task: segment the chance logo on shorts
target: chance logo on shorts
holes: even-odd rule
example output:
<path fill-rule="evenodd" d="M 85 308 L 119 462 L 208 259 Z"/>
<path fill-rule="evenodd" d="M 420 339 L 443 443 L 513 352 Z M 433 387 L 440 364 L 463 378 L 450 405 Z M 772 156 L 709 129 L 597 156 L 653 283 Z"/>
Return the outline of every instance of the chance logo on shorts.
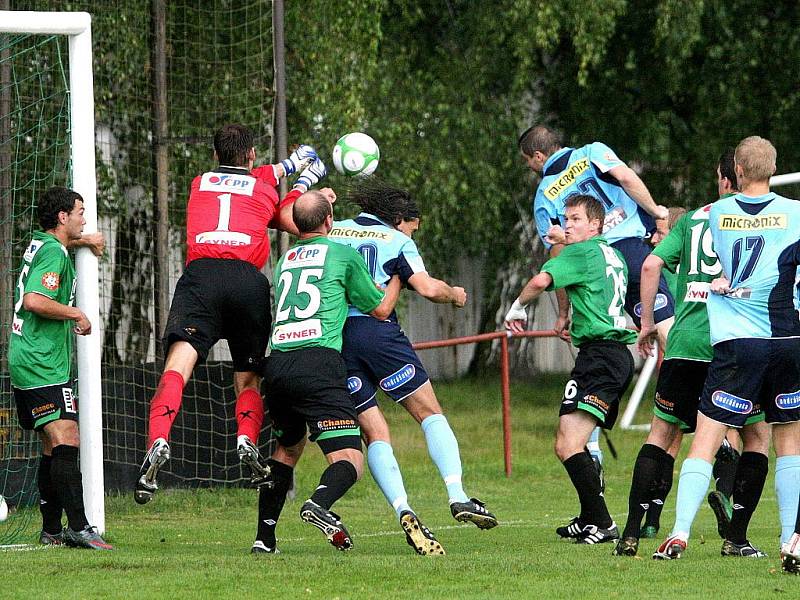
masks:
<path fill-rule="evenodd" d="M 717 389 L 712 395 L 711 399 L 713 404 L 718 407 L 733 413 L 747 415 L 753 410 L 752 402 L 729 393 Z"/>
<path fill-rule="evenodd" d="M 785 410 L 790 410 L 800 408 L 800 389 L 798 391 L 786 394 L 780 394 L 776 396 L 775 403 L 778 408 Z"/>
<path fill-rule="evenodd" d="M 390 391 L 395 389 L 412 380 L 416 373 L 415 366 L 411 364 L 407 364 L 394 373 L 381 380 L 379 386 L 386 391 Z"/>

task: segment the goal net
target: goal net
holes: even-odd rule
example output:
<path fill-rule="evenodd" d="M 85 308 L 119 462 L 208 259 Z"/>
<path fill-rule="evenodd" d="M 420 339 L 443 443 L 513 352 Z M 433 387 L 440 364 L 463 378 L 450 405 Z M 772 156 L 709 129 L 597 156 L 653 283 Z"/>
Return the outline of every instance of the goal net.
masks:
<path fill-rule="evenodd" d="M 100 489 L 130 491 L 145 451 L 148 407 L 163 366 L 158 340 L 162 332 L 156 322 L 157 268 L 167 266 L 166 288 L 168 301 L 183 269 L 185 208 L 191 178 L 213 166 L 211 140 L 214 130 L 227 122 L 245 123 L 255 131 L 258 157 L 268 163 L 272 157 L 273 84 L 272 3 L 268 0 L 245 3 L 180 1 L 166 3 L 166 134 L 156 139 L 153 69 L 155 58 L 153 3 L 122 0 L 114 10 L 92 14 L 94 172 L 96 176 L 97 227 L 106 237 L 106 250 L 94 277 L 99 280 L 97 334 L 98 395 L 101 399 Z M 69 36 L 2 32 L 5 23 L 0 23 L 0 138 L 0 220 L 3 260 L 0 264 L 0 360 L 5 361 L 18 263 L 36 223 L 37 198 L 51 185 L 75 186 L 72 134 L 76 126 L 70 108 Z M 237 485 L 245 481 L 235 449 L 234 397 L 228 350 L 224 342 L 218 345 L 184 390 L 184 402 L 171 436 L 172 459 L 158 477 L 161 486 Z M 33 539 L 39 528 L 35 479 L 40 449 L 37 437 L 19 429 L 5 363 L 0 370 L 0 491 L 15 511 L 0 527 L 0 544 Z M 156 255 L 158 215 L 154 208 L 156 172 L 154 149 L 158 143 L 167 147 L 168 255 Z M 93 1 L 12 1 L 14 10 L 93 10 Z M 82 447 L 81 466 L 87 486 L 87 460 Z M 86 390 L 76 385 L 82 414 Z M 261 435 L 262 452 L 266 452 L 269 430 Z M 82 446 L 87 445 L 87 434 L 81 421 Z"/>

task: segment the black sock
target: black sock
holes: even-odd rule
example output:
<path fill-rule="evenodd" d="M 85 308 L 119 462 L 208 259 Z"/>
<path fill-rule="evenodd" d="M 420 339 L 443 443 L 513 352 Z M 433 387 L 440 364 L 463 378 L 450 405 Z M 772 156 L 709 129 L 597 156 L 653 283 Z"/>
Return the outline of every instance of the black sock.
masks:
<path fill-rule="evenodd" d="M 311 497 L 311 500 L 327 510 L 353 486 L 357 480 L 357 472 L 355 466 L 348 461 L 341 460 L 329 465 L 323 473 L 321 477 L 319 485 Z"/>
<path fill-rule="evenodd" d="M 747 536 L 747 530 L 753 513 L 760 499 L 768 472 L 768 456 L 757 452 L 744 452 L 739 459 L 736 474 L 733 495 L 735 499 L 733 514 L 728 531 L 727 539 L 738 544 L 745 543 Z"/>
<path fill-rule="evenodd" d="M 613 522 L 608 512 L 601 490 L 599 475 L 590 454 L 586 451 L 575 454 L 562 462 L 578 494 L 581 506 L 580 518 L 585 522 L 604 528 L 609 527 Z"/>
<path fill-rule="evenodd" d="M 645 520 L 645 526 L 649 526 L 660 529 L 660 517 L 667 497 L 673 485 L 674 469 L 674 458 L 665 451 L 661 457 L 661 463 L 660 472 L 655 482 Z"/>
<path fill-rule="evenodd" d="M 62 523 L 61 521 L 63 509 L 51 477 L 51 468 L 52 456 L 42 455 L 38 468 L 37 483 L 40 497 L 39 506 L 43 522 L 43 531 L 50 534 L 59 534 L 62 530 Z"/>
<path fill-rule="evenodd" d="M 729 501 L 733 494 L 737 467 L 740 456 L 738 452 L 732 448 L 728 448 L 724 453 L 720 449 L 717 453 L 712 472 L 715 480 L 716 490 L 723 494 Z"/>
<path fill-rule="evenodd" d="M 670 456 L 660 447 L 650 444 L 644 444 L 638 454 L 634 467 L 629 495 L 629 513 L 622 537 L 630 537 L 639 538 L 642 519 L 652 506 L 652 499 L 662 471 L 663 456 Z"/>
<path fill-rule="evenodd" d="M 275 548 L 276 544 L 275 532 L 278 520 L 285 502 L 287 494 L 292 485 L 293 473 L 293 468 L 283 463 L 269 459 L 267 463 L 271 470 L 269 481 L 273 486 L 265 485 L 261 486 L 259 493 L 258 524 L 257 539 L 261 541 L 269 548 Z"/>
<path fill-rule="evenodd" d="M 69 527 L 75 531 L 80 531 L 88 525 L 84 509 L 82 479 L 78 464 L 79 456 L 79 447 L 65 445 L 57 445 L 52 451 L 51 474 L 52 483 L 67 516 Z"/>

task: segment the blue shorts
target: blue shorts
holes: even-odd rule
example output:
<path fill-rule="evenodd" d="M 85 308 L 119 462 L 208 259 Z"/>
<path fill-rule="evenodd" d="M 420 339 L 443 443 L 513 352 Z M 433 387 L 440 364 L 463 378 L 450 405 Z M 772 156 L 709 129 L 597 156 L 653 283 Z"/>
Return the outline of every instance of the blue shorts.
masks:
<path fill-rule="evenodd" d="M 786 423 L 800 421 L 800 338 L 769 339 L 743 338 L 720 342 L 714 346 L 714 353 L 699 405 L 699 411 L 709 418 L 732 427 L 741 427 L 762 411 L 767 423 Z"/>
<path fill-rule="evenodd" d="M 346 363 L 348 377 L 347 384 L 357 412 L 360 413 L 377 404 L 376 395 L 378 386 L 390 397 L 398 403 L 416 391 L 429 380 L 428 375 L 398 323 L 394 321 L 380 321 L 371 317 L 348 317 L 343 330 L 343 345 L 342 354 Z"/>
<path fill-rule="evenodd" d="M 610 245 L 619 251 L 623 256 L 628 267 L 628 283 L 625 301 L 625 310 L 630 315 L 636 326 L 640 328 L 641 318 L 641 305 L 640 292 L 641 272 L 644 261 L 651 252 L 651 246 L 641 238 L 623 238 Z M 654 322 L 658 323 L 673 316 L 675 311 L 674 300 L 662 274 L 659 282 L 659 286 L 655 301 Z"/>

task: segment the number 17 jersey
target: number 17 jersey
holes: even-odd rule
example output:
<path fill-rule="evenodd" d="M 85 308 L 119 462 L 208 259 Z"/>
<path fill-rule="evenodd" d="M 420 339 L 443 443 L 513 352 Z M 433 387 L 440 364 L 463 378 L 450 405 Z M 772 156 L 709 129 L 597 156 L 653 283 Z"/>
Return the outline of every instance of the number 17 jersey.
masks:
<path fill-rule="evenodd" d="M 733 292 L 726 296 L 709 295 L 708 310 L 712 345 L 730 339 L 747 338 L 775 338 L 800 337 L 800 320 L 794 306 L 794 284 L 800 257 L 800 202 L 770 193 L 755 198 L 739 194 L 713 203 L 709 215 L 714 247 Z"/>

